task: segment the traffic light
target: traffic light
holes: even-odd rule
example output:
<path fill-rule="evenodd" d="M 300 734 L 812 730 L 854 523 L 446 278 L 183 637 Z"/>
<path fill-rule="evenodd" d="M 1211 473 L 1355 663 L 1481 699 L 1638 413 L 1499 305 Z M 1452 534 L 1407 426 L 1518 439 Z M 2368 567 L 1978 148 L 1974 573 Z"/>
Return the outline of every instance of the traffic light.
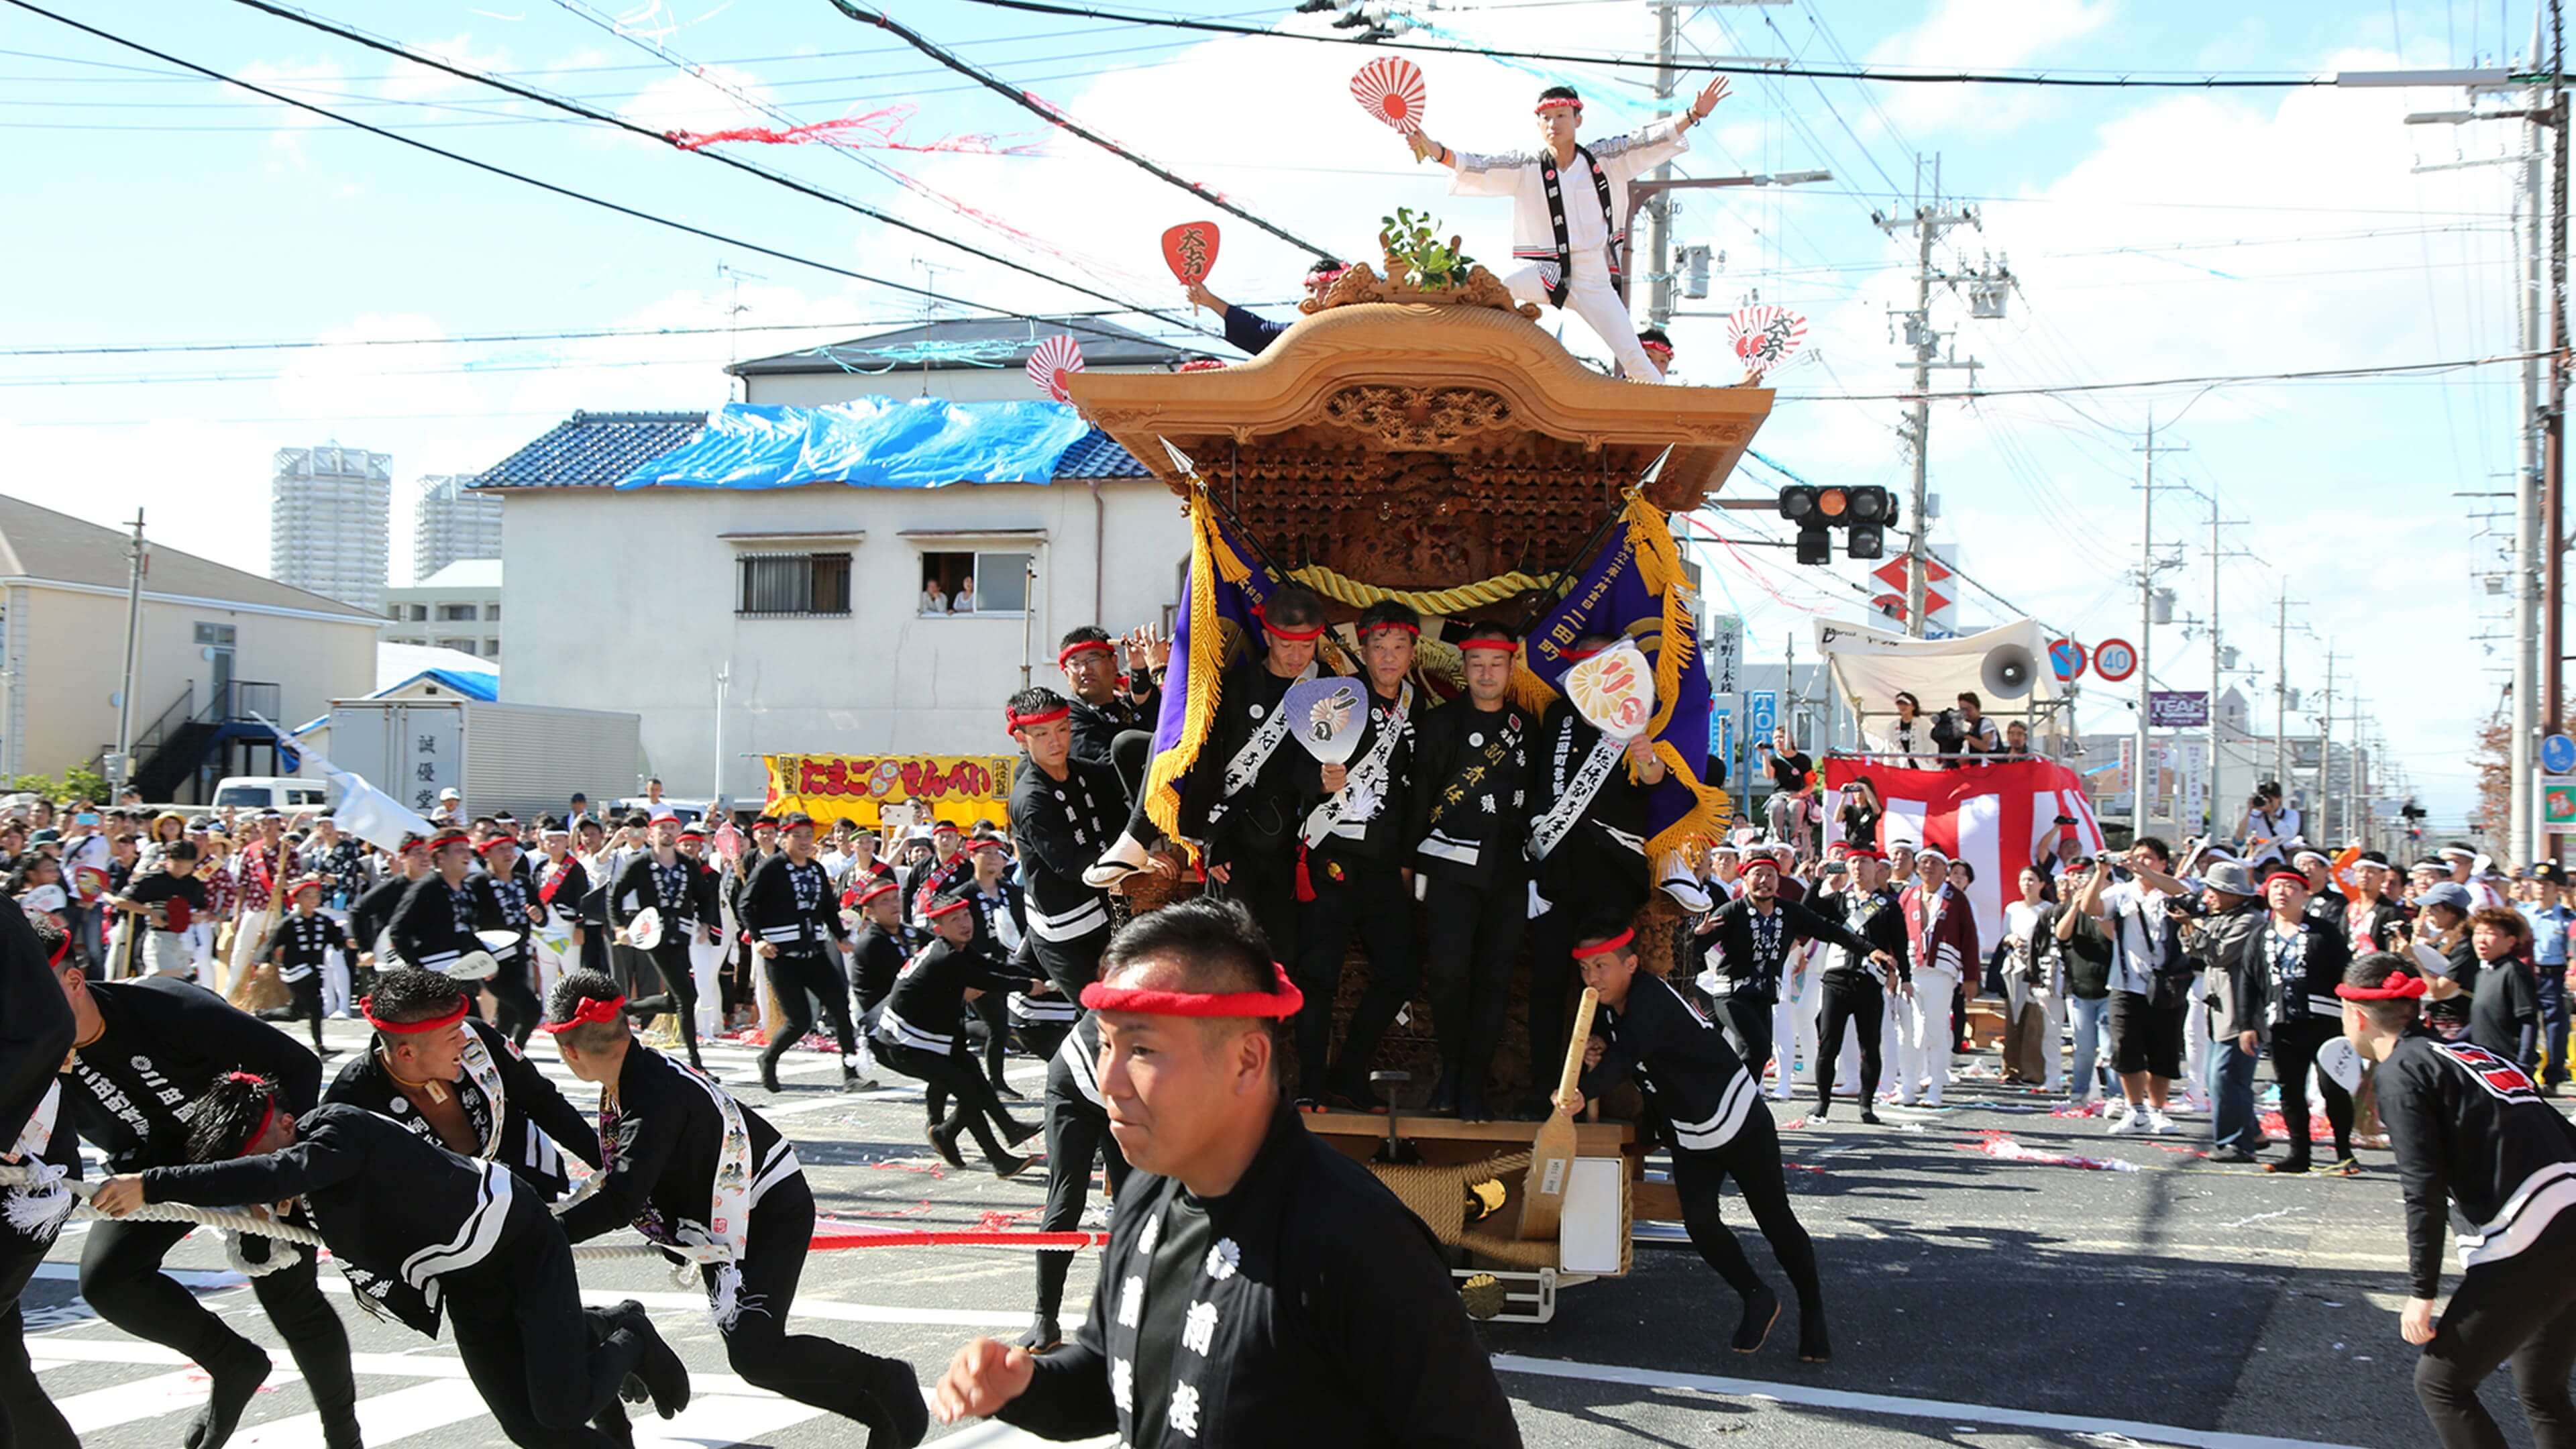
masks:
<path fill-rule="evenodd" d="M 1831 562 L 1831 531 L 1846 530 L 1846 556 L 1856 560 L 1872 560 L 1884 556 L 1884 527 L 1896 517 L 1894 493 L 1884 487 L 1837 487 L 1794 484 L 1783 487 L 1776 503 L 1779 516 L 1797 525 L 1796 560 L 1802 564 L 1821 564 Z"/>

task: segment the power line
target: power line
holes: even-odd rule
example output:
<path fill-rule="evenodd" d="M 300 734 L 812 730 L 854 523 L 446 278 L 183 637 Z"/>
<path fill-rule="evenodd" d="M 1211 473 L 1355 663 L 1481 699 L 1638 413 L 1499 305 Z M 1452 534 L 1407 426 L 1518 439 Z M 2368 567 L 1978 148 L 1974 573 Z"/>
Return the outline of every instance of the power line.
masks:
<path fill-rule="evenodd" d="M 1149 174 L 1318 257 L 1336 255 L 1332 250 L 1307 240 L 1129 150 L 1114 141 L 957 56 L 878 11 L 867 9 L 845 0 L 831 0 L 834 7 L 852 21 L 874 25 L 959 74 L 973 80 L 1017 106 L 1143 170 Z"/>
<path fill-rule="evenodd" d="M 1966 83 L 2116 89 L 2283 89 L 2333 87 L 2336 77 L 2311 75 L 2273 78 L 2206 73 L 2166 78 L 2132 72 L 2092 75 L 2042 72 L 1911 72 L 1860 67 L 1814 67 L 1739 63 L 1716 63 L 1707 68 L 1730 74 L 1808 77 L 1899 83 Z M 992 8 L 1135 25 L 1325 44 L 1366 46 L 1374 50 L 1402 50 L 1470 58 L 1526 60 L 1652 70 L 1659 64 L 1650 58 L 1462 47 L 1291 32 L 1210 20 L 1153 16 L 1035 0 L 964 0 Z M 846 13 L 852 7 L 834 0 Z"/>
<path fill-rule="evenodd" d="M 953 296 L 943 296 L 929 290 L 734 237 L 602 198 L 430 144 L 280 93 L 56 13 L 24 0 L 0 1 L 119 46 L 275 100 L 280 103 L 423 152 L 562 197 L 706 240 L 932 301 L 946 301 L 1002 316 L 1054 326 L 1056 319 Z"/>
<path fill-rule="evenodd" d="M 672 136 L 604 111 L 398 45 L 267 0 L 235 0 L 243 6 L 423 66 L 693 154 L 810 197 L 1053 284 L 1192 331 L 1199 331 L 1177 316 L 1130 304 L 1127 300 L 975 246 L 840 195 L 707 147 L 683 148 Z"/>
<path fill-rule="evenodd" d="M 2444 372 L 2549 357 L 2547 352 L 2527 354 L 2517 352 L 2446 361 L 2247 374 L 2207 375 L 2121 382 L 2039 385 L 2025 387 L 1865 394 L 1831 394 L 1777 393 L 1777 400 L 1850 402 L 1871 401 L 1956 400 L 2134 390 L 2174 386 L 2345 379 Z"/>

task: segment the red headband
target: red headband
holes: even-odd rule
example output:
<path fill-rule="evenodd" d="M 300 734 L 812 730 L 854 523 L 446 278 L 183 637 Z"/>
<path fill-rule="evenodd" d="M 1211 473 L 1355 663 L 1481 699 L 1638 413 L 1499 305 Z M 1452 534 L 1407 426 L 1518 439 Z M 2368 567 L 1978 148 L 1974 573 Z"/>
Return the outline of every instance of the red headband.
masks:
<path fill-rule="evenodd" d="M 1610 937 L 1588 946 L 1579 946 L 1572 948 L 1570 955 L 1575 959 L 1587 959 L 1621 949 L 1630 945 L 1634 938 L 1634 929 L 1630 928 Z"/>
<path fill-rule="evenodd" d="M 564 1021 L 543 1023 L 541 1029 L 551 1034 L 560 1034 L 583 1024 L 606 1024 L 618 1020 L 627 998 L 621 995 L 604 1001 L 586 997 L 582 998 L 570 1018 Z"/>
<path fill-rule="evenodd" d="M 493 850 L 505 846 L 516 847 L 518 843 L 515 837 L 504 834 L 496 834 L 476 848 L 476 854 L 486 856 Z"/>
<path fill-rule="evenodd" d="M 1273 991 L 1212 994 L 1112 986 L 1098 981 L 1082 988 L 1080 1003 L 1090 1010 L 1149 1015 L 1212 1018 L 1238 1017 L 1283 1019 L 1295 1016 L 1305 1005 L 1305 997 L 1281 965 L 1273 963 L 1275 983 Z"/>
<path fill-rule="evenodd" d="M 968 908 L 970 902 L 964 899 L 958 899 L 943 905 L 935 905 L 925 909 L 922 916 L 926 920 L 937 920 Z"/>
<path fill-rule="evenodd" d="M 424 1034 L 440 1030 L 458 1023 L 468 1014 L 470 1002 L 461 997 L 451 1010 L 436 1016 L 412 1022 L 391 1022 L 375 1017 L 371 1010 L 371 997 L 362 997 L 359 1003 L 362 1014 L 372 1027 L 381 1032 L 398 1035 Z"/>
<path fill-rule="evenodd" d="M 1364 625 L 1358 630 L 1360 637 L 1365 638 L 1369 633 L 1380 630 L 1399 630 L 1418 637 L 1421 631 L 1418 625 L 1397 620 L 1388 619 Z"/>
<path fill-rule="evenodd" d="M 2427 994 L 2428 984 L 2424 978 L 2403 972 L 2392 972 L 2384 981 L 2382 986 L 2375 988 L 2358 987 L 2348 984 L 2339 984 L 2335 989 L 2336 995 L 2344 1000 L 2363 1001 L 2383 1001 L 2421 998 Z"/>
<path fill-rule="evenodd" d="M 1882 852 L 1873 848 L 1851 847 L 1847 849 L 1847 858 L 1853 860 L 1871 860 L 1884 862 L 1888 857 Z"/>
<path fill-rule="evenodd" d="M 235 1155 L 245 1154 L 266 1132 L 276 1117 L 276 1096 L 272 1094 L 257 1124 L 245 1137 Z M 267 1079 L 254 1073 L 235 1071 L 227 1074 L 227 1079 L 252 1086 L 268 1086 Z"/>
<path fill-rule="evenodd" d="M 1583 109 L 1583 103 L 1578 99 L 1558 97 L 1542 99 L 1534 106 L 1533 115 L 1544 116 L 1555 110 L 1570 109 L 1580 114 Z"/>
<path fill-rule="evenodd" d="M 1481 651 L 1517 655 L 1519 648 L 1518 642 L 1490 636 L 1469 637 L 1458 645 L 1461 653 Z"/>
<path fill-rule="evenodd" d="M 1260 622 L 1265 632 L 1275 640 L 1290 642 L 1308 642 L 1319 638 L 1325 631 L 1326 626 L 1320 623 L 1311 628 L 1301 631 L 1273 623 L 1268 619 L 1265 605 L 1257 603 L 1251 609 L 1254 618 Z"/>
<path fill-rule="evenodd" d="M 860 893 L 855 904 L 862 908 L 875 898 L 888 893 L 897 891 L 900 887 L 891 879 L 884 879 L 877 882 Z"/>
<path fill-rule="evenodd" d="M 2267 874 L 2262 883 L 2263 888 L 2268 891 L 2269 884 L 2284 880 L 2294 883 L 2303 890 L 2313 889 L 2304 875 L 2296 870 L 2278 869 Z"/>
<path fill-rule="evenodd" d="M 451 844 L 471 844 L 470 836 L 462 831 L 450 831 L 439 835 L 428 842 L 428 848 L 433 854 Z"/>
<path fill-rule="evenodd" d="M 1580 662 L 1593 657 L 1601 651 L 1595 649 L 1567 649 L 1560 651 L 1559 656 L 1562 660 L 1569 662 Z"/>
<path fill-rule="evenodd" d="M 53 949 L 49 955 L 48 962 L 49 968 L 59 968 L 69 952 L 71 941 L 70 932 L 65 932 L 61 940 Z"/>
<path fill-rule="evenodd" d="M 1646 352 L 1651 358 L 1657 354 L 1667 358 L 1675 354 L 1671 344 L 1647 341 L 1640 344 L 1642 350 Z"/>
<path fill-rule="evenodd" d="M 1069 718 L 1069 704 L 1034 714 L 1023 715 L 1006 708 L 1006 729 L 1012 731 L 1054 723 Z"/>
<path fill-rule="evenodd" d="M 1073 657 L 1086 652 L 1096 651 L 1104 653 L 1115 653 L 1111 645 L 1105 641 L 1085 641 L 1064 647 L 1059 653 L 1058 662 L 1060 668 L 1065 666 Z"/>

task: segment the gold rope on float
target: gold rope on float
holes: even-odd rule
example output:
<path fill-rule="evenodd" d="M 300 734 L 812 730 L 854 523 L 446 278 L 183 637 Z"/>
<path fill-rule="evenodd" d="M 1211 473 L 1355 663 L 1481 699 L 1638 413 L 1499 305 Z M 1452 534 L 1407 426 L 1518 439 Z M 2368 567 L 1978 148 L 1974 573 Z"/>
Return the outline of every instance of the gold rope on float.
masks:
<path fill-rule="evenodd" d="M 1334 601 L 1362 609 L 1389 598 L 1404 603 L 1425 615 L 1447 617 L 1471 609 L 1487 606 L 1543 587 L 1546 581 L 1514 571 L 1456 588 L 1435 590 L 1410 590 L 1389 588 L 1360 582 L 1320 564 L 1311 564 L 1289 571 L 1292 578 Z"/>

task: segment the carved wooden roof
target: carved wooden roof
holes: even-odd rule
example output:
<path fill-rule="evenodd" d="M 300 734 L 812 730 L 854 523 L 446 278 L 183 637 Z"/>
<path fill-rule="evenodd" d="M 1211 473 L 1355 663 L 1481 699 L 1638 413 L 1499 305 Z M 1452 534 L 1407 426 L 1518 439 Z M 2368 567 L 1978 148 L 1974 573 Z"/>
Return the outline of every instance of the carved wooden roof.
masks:
<path fill-rule="evenodd" d="M 1639 385 L 1607 377 L 1579 363 L 1538 326 L 1506 311 L 1467 305 L 1367 303 L 1334 307 L 1299 321 L 1258 358 L 1225 368 L 1166 374 L 1079 373 L 1069 379 L 1070 394 L 1083 413 L 1180 493 L 1186 488 L 1160 442 L 1165 438 L 1191 456 L 1208 479 L 1242 479 L 1248 497 L 1257 480 L 1308 490 L 1327 489 L 1356 471 L 1380 478 L 1405 472 L 1409 455 L 1439 455 L 1453 467 L 1533 489 L 1561 489 L 1567 477 L 1587 477 L 1624 488 L 1670 444 L 1674 453 L 1648 497 L 1669 511 L 1696 508 L 1721 486 L 1771 407 L 1769 389 Z"/>

